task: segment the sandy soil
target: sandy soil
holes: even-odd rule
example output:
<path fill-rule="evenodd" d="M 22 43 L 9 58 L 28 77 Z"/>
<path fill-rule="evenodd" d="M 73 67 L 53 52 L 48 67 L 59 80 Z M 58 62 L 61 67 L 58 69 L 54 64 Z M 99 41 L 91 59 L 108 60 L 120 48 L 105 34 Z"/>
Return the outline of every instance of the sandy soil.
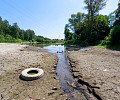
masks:
<path fill-rule="evenodd" d="M 7 44 L 1 43 L 0 46 L 0 100 L 66 100 L 67 98 L 67 96 L 62 94 L 61 90 L 60 89 L 59 82 L 58 78 L 56 74 L 56 70 L 57 60 L 58 60 L 57 56 L 50 53 L 46 52 L 43 50 L 36 50 L 33 48 L 26 45 L 16 44 Z M 33 67 L 42 68 L 44 71 L 44 76 L 37 80 L 31 81 L 24 81 L 19 78 L 19 76 L 23 69 Z M 31 99 L 31 98 L 35 98 L 36 99 Z"/>
<path fill-rule="evenodd" d="M 90 92 L 100 100 L 120 100 L 120 51 L 118 51 L 107 49 L 103 47 L 87 47 L 78 51 L 71 51 L 68 53 L 68 57 L 70 61 L 71 67 L 72 65 L 72 70 L 73 76 L 76 80 L 77 81 L 81 84 L 81 88 L 82 86 L 86 86 L 89 92 Z"/>

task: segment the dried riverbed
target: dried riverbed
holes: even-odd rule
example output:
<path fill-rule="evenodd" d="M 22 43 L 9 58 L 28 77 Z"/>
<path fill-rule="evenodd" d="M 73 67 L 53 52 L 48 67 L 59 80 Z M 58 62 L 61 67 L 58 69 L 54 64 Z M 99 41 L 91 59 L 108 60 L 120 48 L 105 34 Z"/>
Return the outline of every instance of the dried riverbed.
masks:
<path fill-rule="evenodd" d="M 36 50 L 30 46 L 18 44 L 6 44 L 2 43 L 1 45 L 0 43 L 0 100 L 32 100 L 29 98 L 34 98 L 38 100 L 66 100 L 67 98 L 67 96 L 62 94 L 62 93 L 60 89 L 58 77 L 57 78 L 56 72 L 57 60 L 58 60 L 57 56 L 47 52 L 44 51 L 46 50 Z M 41 68 L 44 70 L 44 76 L 41 78 L 37 80 L 31 81 L 24 81 L 19 78 L 19 76 L 22 70 L 30 67 L 34 67 Z"/>
<path fill-rule="evenodd" d="M 68 53 L 68 57 L 70 61 L 72 68 L 72 72 L 74 77 L 81 87 L 86 89 L 97 98 L 99 99 L 97 100 L 120 100 L 120 51 L 107 49 L 103 47 L 88 47 L 83 49 L 82 49 L 78 51 L 71 51 Z M 91 100 L 93 100 L 92 98 Z"/>

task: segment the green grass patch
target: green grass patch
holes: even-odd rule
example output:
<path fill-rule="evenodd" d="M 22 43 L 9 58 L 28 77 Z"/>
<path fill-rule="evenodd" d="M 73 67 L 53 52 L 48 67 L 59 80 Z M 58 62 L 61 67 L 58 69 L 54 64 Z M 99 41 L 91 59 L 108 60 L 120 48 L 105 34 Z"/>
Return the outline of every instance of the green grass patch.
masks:
<path fill-rule="evenodd" d="M 38 71 L 34 70 L 32 70 L 27 73 L 30 75 L 34 75 L 38 73 Z"/>
<path fill-rule="evenodd" d="M 27 73 L 30 75 L 34 75 L 38 73 L 36 73 Z"/>
<path fill-rule="evenodd" d="M 100 44 L 96 45 L 96 46 L 109 48 L 110 49 L 120 49 L 120 45 L 114 45 L 116 46 L 110 45 L 105 45 Z"/>

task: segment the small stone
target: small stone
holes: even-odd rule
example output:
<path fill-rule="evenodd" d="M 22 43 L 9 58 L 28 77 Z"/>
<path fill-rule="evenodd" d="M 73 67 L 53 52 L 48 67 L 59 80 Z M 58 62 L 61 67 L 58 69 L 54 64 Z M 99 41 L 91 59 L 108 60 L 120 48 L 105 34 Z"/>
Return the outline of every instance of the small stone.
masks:
<path fill-rule="evenodd" d="M 47 94 L 49 95 L 48 96 L 52 95 L 56 92 L 51 92 Z"/>
<path fill-rule="evenodd" d="M 59 78 L 57 77 L 53 77 L 54 79 L 59 80 Z"/>
<path fill-rule="evenodd" d="M 110 71 L 106 69 L 105 69 L 102 71 Z"/>
<path fill-rule="evenodd" d="M 51 90 L 59 90 L 57 89 L 59 88 L 55 87 Z"/>
<path fill-rule="evenodd" d="M 21 49 L 20 51 L 25 51 Z"/>

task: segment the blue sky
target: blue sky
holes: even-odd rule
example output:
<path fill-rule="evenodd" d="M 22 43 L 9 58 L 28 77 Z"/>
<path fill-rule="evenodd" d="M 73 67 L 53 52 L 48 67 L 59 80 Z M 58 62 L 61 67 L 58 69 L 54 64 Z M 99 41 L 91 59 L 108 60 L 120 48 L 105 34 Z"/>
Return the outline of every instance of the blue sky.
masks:
<path fill-rule="evenodd" d="M 20 28 L 25 30 L 30 29 L 34 30 L 36 35 L 39 35 L 53 39 L 58 38 L 62 39 L 63 37 L 64 39 L 64 27 L 68 22 L 68 18 L 70 18 L 71 14 L 75 14 L 78 12 L 87 13 L 87 12 L 84 8 L 85 5 L 83 1 L 85 0 L 0 0 L 0 16 L 1 16 L 3 20 L 7 19 L 11 25 L 15 22 L 17 22 Z M 100 14 L 107 15 L 117 9 L 118 0 L 108 0 L 107 3 L 106 7 L 102 10 L 101 9 Z"/>

